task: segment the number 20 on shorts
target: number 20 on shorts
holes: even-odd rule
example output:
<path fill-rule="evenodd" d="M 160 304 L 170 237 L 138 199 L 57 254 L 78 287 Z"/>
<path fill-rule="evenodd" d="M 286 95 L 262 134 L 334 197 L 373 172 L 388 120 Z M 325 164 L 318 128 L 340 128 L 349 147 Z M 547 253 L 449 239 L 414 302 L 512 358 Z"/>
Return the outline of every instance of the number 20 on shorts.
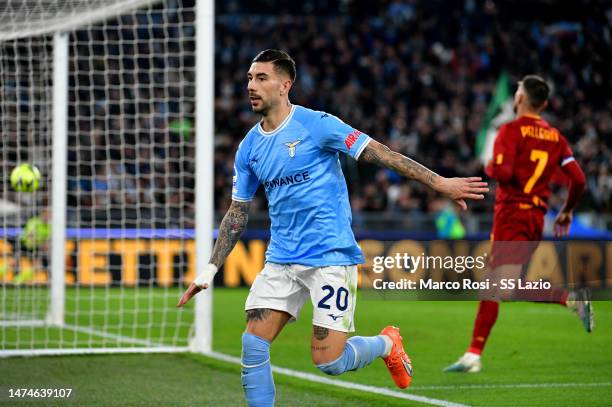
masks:
<path fill-rule="evenodd" d="M 339 287 L 337 291 L 330 285 L 325 285 L 320 288 L 328 293 L 318 302 L 318 307 L 324 309 L 332 309 L 328 302 L 336 293 L 336 306 L 339 311 L 345 311 L 348 306 L 348 299 L 349 291 L 343 287 Z"/>

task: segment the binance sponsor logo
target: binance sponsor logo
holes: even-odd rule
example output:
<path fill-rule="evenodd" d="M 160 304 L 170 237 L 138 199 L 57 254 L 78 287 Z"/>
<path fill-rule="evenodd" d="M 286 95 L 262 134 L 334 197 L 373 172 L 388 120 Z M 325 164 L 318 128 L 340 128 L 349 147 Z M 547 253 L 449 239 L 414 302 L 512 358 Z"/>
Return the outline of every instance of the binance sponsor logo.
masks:
<path fill-rule="evenodd" d="M 291 185 L 304 183 L 312 180 L 308 171 L 302 171 L 292 175 L 284 176 L 280 177 L 264 182 L 264 187 L 266 191 L 270 191 L 278 187 L 287 186 Z"/>

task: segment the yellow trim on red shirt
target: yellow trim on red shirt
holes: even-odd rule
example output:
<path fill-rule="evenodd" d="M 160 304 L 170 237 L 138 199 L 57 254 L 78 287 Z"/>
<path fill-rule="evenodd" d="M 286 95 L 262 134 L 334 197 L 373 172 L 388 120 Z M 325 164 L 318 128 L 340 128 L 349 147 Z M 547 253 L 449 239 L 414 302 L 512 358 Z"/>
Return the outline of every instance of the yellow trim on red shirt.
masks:
<path fill-rule="evenodd" d="M 525 114 L 520 117 L 526 117 L 540 120 L 542 118 L 538 115 Z"/>
<path fill-rule="evenodd" d="M 544 202 L 537 196 L 533 196 L 532 198 L 532 202 L 537 206 L 544 206 Z"/>

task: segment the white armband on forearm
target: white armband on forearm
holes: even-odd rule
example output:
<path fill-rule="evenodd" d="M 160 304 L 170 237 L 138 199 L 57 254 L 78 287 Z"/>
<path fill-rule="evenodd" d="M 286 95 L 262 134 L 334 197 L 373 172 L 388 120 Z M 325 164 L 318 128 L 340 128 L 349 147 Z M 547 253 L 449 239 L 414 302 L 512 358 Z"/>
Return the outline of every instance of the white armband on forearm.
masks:
<path fill-rule="evenodd" d="M 218 270 L 217 266 L 211 263 L 205 265 L 203 269 L 199 274 L 194 281 L 194 284 L 202 289 L 206 285 L 207 287 L 210 286 L 214 278 L 214 277 Z"/>

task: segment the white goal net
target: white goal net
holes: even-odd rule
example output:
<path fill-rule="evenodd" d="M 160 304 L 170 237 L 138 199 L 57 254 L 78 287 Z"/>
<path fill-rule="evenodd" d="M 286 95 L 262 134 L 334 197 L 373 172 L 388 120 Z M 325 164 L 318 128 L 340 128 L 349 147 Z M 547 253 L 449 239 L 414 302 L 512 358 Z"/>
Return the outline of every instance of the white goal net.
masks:
<path fill-rule="evenodd" d="M 196 272 L 196 112 L 196 0 L 10 0 L 0 3 L 0 147 L 2 173 L 0 207 L 0 355 L 122 351 L 170 351 L 187 349 L 200 329 L 194 323 L 193 303 L 185 310 L 178 310 L 175 303 Z M 15 192 L 8 179 L 12 169 L 21 163 L 34 164 L 41 171 L 40 187 L 34 192 Z M 211 319 L 209 305 L 204 319 Z"/>

